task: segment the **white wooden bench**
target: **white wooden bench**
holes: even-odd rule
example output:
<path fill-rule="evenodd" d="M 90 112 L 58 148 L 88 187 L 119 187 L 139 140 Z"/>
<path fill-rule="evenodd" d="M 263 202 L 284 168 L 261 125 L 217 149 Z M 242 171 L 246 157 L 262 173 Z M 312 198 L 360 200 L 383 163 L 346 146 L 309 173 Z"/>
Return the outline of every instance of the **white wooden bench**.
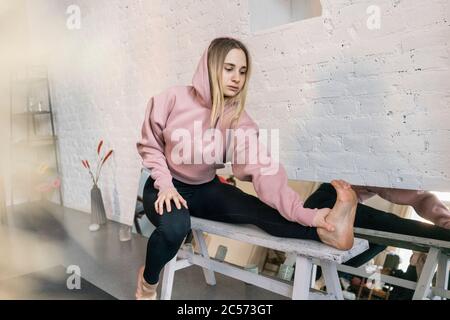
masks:
<path fill-rule="evenodd" d="M 407 280 L 383 274 L 378 275 L 380 281 L 387 283 L 414 290 L 413 300 L 421 300 L 426 298 L 431 293 L 432 296 L 450 299 L 450 292 L 448 289 L 450 248 L 450 242 L 426 238 L 412 236 L 368 229 L 354 228 L 355 236 L 366 239 L 371 242 L 396 247 L 419 251 L 428 253 L 426 261 L 421 274 L 417 282 Z M 366 278 L 373 277 L 375 275 L 366 272 L 364 266 L 357 268 L 344 265 L 338 265 L 337 270 Z M 436 285 L 432 287 L 432 280 L 437 267 Z M 316 264 L 321 263 L 315 260 Z"/>
<path fill-rule="evenodd" d="M 161 299 L 167 300 L 171 298 L 172 289 L 175 271 L 194 265 L 202 266 L 206 282 L 210 285 L 216 285 L 214 272 L 218 272 L 233 278 L 252 284 L 293 299 L 344 299 L 337 273 L 337 265 L 344 262 L 368 249 L 368 240 L 355 238 L 354 246 L 349 251 L 342 251 L 316 241 L 282 238 L 272 236 L 254 226 L 224 223 L 191 217 L 191 228 L 200 253 L 196 253 L 192 250 L 180 249 L 177 255 L 165 266 L 161 290 Z M 203 232 L 217 235 L 292 254 L 296 256 L 295 272 L 293 284 L 282 280 L 253 273 L 236 266 L 209 257 Z M 328 293 L 310 292 L 313 269 L 312 259 L 316 259 L 321 265 Z"/>

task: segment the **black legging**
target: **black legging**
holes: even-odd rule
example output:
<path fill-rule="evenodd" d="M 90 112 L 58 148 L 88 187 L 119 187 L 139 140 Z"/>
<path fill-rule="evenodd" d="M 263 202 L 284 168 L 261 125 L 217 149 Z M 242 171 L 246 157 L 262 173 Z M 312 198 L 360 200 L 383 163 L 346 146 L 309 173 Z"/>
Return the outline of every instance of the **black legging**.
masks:
<path fill-rule="evenodd" d="M 189 210 L 183 207 L 179 209 L 171 202 L 172 213 L 168 213 L 165 206 L 163 215 L 157 214 L 154 207 L 158 191 L 153 186 L 154 181 L 150 176 L 144 187 L 143 202 L 146 215 L 156 228 L 148 240 L 146 263 L 144 277 L 147 282 L 153 284 L 158 281 L 160 272 L 166 263 L 175 256 L 183 240 L 190 230 L 190 215 L 211 220 L 241 224 L 253 224 L 270 234 L 275 236 L 306 239 L 320 240 L 315 228 L 307 227 L 287 220 L 275 209 L 269 206 L 256 197 L 248 194 L 233 185 L 221 183 L 217 175 L 212 181 L 198 185 L 189 185 L 175 179 L 172 180 L 175 187 L 182 197 L 187 201 Z"/>
<path fill-rule="evenodd" d="M 171 206 L 172 212 L 168 213 L 165 205 L 163 215 L 157 214 L 154 208 L 158 190 L 153 187 L 154 181 L 150 176 L 144 185 L 143 202 L 146 215 L 156 228 L 148 240 L 146 263 L 144 278 L 148 283 L 153 284 L 158 282 L 160 273 L 165 264 L 175 256 L 185 237 L 190 232 L 190 215 L 211 220 L 240 224 L 254 224 L 271 235 L 289 238 L 320 240 L 315 227 L 308 227 L 286 220 L 277 210 L 262 202 L 259 198 L 248 194 L 236 187 L 229 184 L 221 183 L 217 175 L 212 181 L 197 185 L 192 185 L 173 179 L 173 184 L 182 197 L 187 201 L 189 210 L 185 208 L 177 209 L 172 201 Z M 428 230 L 427 236 L 433 232 L 441 231 L 439 228 L 410 220 L 399 218 L 393 214 L 389 214 L 359 204 L 355 226 L 364 228 L 378 226 L 380 230 L 399 232 L 397 228 L 391 228 L 391 225 L 401 225 L 411 221 L 411 226 L 405 229 L 417 231 L 416 235 L 421 236 L 423 230 Z M 333 197 L 333 186 L 329 191 L 325 184 L 309 198 L 304 207 L 314 208 L 333 207 L 335 200 L 335 192 Z M 443 229 L 449 240 L 448 231 Z"/>

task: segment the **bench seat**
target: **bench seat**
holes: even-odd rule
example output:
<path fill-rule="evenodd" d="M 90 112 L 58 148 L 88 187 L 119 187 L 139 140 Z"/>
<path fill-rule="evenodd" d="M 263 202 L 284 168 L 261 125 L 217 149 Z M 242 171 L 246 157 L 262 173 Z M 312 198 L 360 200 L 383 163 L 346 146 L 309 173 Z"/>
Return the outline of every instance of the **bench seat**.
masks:
<path fill-rule="evenodd" d="M 162 287 L 161 299 L 170 299 L 175 271 L 189 266 L 196 265 L 202 267 L 207 284 L 216 285 L 214 272 L 218 272 L 237 279 L 241 280 L 294 299 L 343 299 L 342 292 L 338 277 L 337 266 L 368 249 L 368 240 L 355 238 L 353 247 L 349 250 L 338 250 L 317 241 L 276 237 L 272 236 L 252 225 L 241 225 L 212 221 L 191 216 L 191 228 L 200 253 L 196 253 L 192 250 L 187 250 L 182 247 L 176 256 L 165 266 Z M 213 259 L 209 256 L 203 233 L 213 234 L 288 253 L 295 256 L 295 271 L 293 284 L 280 279 L 253 273 L 225 262 Z M 313 259 L 321 265 L 328 293 L 315 292 L 310 290 L 313 273 Z"/>

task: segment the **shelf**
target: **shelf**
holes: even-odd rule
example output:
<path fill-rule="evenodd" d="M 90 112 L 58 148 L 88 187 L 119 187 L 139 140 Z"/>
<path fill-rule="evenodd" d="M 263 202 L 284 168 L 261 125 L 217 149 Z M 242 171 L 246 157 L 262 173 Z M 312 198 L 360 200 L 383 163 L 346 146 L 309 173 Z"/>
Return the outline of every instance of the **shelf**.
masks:
<path fill-rule="evenodd" d="M 14 184 L 12 185 L 16 194 L 17 192 L 29 194 L 31 192 L 45 193 L 45 192 L 58 190 L 60 187 L 60 183 L 54 181 L 60 181 L 60 177 L 56 177 L 51 179 L 31 179 L 20 177 L 14 177 Z"/>
<path fill-rule="evenodd" d="M 51 112 L 47 110 L 43 111 L 32 111 L 17 113 L 12 113 L 12 116 L 23 116 L 36 115 L 51 114 Z"/>
<path fill-rule="evenodd" d="M 22 165 L 18 168 L 13 169 L 12 168 L 10 172 L 11 176 L 22 176 L 25 174 L 32 174 L 35 176 L 40 176 L 45 177 L 59 175 L 58 171 L 55 165 L 51 165 L 41 173 L 40 171 L 39 173 L 39 166 L 33 163 L 27 163 Z"/>
<path fill-rule="evenodd" d="M 54 145 L 57 140 L 57 136 L 48 136 L 50 137 L 46 137 L 38 138 L 39 139 L 34 138 L 29 140 L 23 140 L 12 143 L 13 146 L 18 147 L 29 147 L 27 146 L 34 147 L 49 146 Z"/>
<path fill-rule="evenodd" d="M 13 79 L 13 82 L 17 84 L 33 84 L 41 82 L 47 82 L 47 77 L 35 77 L 33 78 L 17 79 Z"/>
<path fill-rule="evenodd" d="M 14 205 L 14 184 L 23 184 L 25 188 L 28 182 L 31 189 L 37 187 L 43 190 L 48 186 L 53 187 L 48 183 L 56 179 L 60 179 L 57 142 L 59 140 L 56 135 L 52 107 L 47 66 L 43 65 L 22 66 L 10 73 L 10 133 L 11 161 L 15 164 L 15 168 L 10 174 L 14 178 L 11 183 L 10 202 Z M 63 204 L 61 188 L 58 184 L 60 205 Z M 41 161 L 47 163 L 48 167 L 44 168 Z"/>

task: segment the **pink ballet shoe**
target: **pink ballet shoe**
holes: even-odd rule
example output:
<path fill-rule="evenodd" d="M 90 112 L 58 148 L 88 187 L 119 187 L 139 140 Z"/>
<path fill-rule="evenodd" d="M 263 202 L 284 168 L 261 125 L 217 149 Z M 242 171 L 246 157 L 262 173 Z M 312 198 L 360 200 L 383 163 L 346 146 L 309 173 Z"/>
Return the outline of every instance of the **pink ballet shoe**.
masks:
<path fill-rule="evenodd" d="M 159 282 L 155 284 L 150 284 L 146 282 L 143 276 L 144 271 L 145 267 L 143 266 L 138 270 L 137 288 L 135 296 L 137 300 L 156 300 L 157 298 L 157 289 Z"/>

